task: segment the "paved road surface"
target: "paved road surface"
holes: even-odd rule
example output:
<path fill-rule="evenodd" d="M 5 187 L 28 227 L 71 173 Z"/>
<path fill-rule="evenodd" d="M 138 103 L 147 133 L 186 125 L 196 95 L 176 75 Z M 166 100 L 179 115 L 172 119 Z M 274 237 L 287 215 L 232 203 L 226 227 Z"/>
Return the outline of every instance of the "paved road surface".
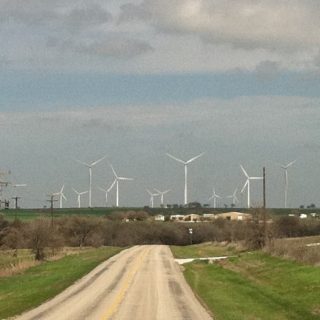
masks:
<path fill-rule="evenodd" d="M 50 301 L 33 310 L 28 312 L 17 318 L 17 320 L 80 320 L 84 319 L 95 320 L 173 320 L 177 319 L 182 320 L 212 319 L 200 304 L 185 281 L 177 263 L 173 259 L 170 249 L 166 246 L 136 246 L 120 253 L 100 265 L 89 274 Z"/>

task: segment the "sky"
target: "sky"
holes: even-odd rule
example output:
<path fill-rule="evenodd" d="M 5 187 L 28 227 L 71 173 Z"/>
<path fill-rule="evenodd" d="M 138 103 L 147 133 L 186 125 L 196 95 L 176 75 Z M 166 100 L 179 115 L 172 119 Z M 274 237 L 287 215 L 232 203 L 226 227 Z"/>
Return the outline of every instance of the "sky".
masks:
<path fill-rule="evenodd" d="M 223 198 L 219 205 L 230 204 L 230 199 L 225 198 L 236 190 L 240 191 L 246 180 L 240 168 L 240 164 L 253 176 L 261 175 L 265 165 L 267 174 L 267 206 L 272 207 L 284 207 L 284 172 L 279 165 L 298 159 L 289 170 L 288 206 L 293 207 L 314 203 L 319 206 L 320 106 L 320 4 L 314 0 L 231 0 L 227 1 L 217 0 L 106 0 L 56 0 L 0 0 L 0 171 L 12 173 L 3 177 L 14 184 L 26 183 L 28 187 L 6 188 L 1 197 L 21 196 L 20 207 L 36 208 L 47 205 L 48 194 L 59 191 L 65 184 L 66 207 L 76 207 L 76 195 L 72 189 L 88 191 L 88 170 L 77 161 L 92 162 L 107 155 L 93 170 L 93 206 L 104 206 L 104 194 L 97 187 L 107 188 L 114 179 L 109 163 L 113 165 L 118 174 L 135 180 L 120 182 L 120 206 L 142 206 L 150 204 L 146 189 L 171 189 L 164 201 L 171 204 L 183 203 L 184 174 L 182 165 L 169 158 L 166 152 L 186 161 L 204 151 L 203 156 L 189 166 L 188 200 L 209 203 L 213 187 Z M 251 187 L 252 205 L 259 206 L 262 202 L 262 183 L 255 180 Z M 115 189 L 109 195 L 109 205 L 115 205 Z M 246 192 L 237 196 L 245 206 Z M 83 206 L 88 205 L 88 195 L 83 195 Z"/>

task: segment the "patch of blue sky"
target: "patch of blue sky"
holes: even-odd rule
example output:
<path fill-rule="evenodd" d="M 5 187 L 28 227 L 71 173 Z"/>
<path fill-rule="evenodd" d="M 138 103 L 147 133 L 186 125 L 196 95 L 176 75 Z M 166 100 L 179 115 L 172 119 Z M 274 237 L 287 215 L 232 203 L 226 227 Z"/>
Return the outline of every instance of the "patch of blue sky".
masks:
<path fill-rule="evenodd" d="M 191 102 L 197 100 L 214 98 L 227 99 L 243 96 L 289 96 L 320 97 L 320 77 L 297 73 L 280 73 L 272 78 L 264 77 L 255 73 L 243 72 L 187 74 L 159 74 L 137 75 L 82 73 L 59 73 L 21 72 L 15 71 L 13 72 L 5 72 L 0 74 L 0 111 L 21 111 L 52 110 L 70 107 L 85 107 L 111 105 L 155 105 L 172 103 Z"/>

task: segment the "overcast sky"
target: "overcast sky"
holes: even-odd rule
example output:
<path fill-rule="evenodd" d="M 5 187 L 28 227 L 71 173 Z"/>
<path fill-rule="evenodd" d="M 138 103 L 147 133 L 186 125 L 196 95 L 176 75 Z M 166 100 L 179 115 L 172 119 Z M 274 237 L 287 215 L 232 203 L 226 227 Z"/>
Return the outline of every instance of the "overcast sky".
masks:
<path fill-rule="evenodd" d="M 267 170 L 267 202 L 270 207 L 283 207 L 284 172 L 275 162 L 286 164 L 296 159 L 296 163 L 289 169 L 289 206 L 294 207 L 314 203 L 319 205 L 320 151 L 320 6 L 317 0 L 228 0 L 148 0 L 140 1 L 106 0 L 56 0 L 0 0 L 0 170 L 11 170 L 10 180 L 14 183 L 26 183 L 29 187 L 7 190 L 3 196 L 22 195 L 21 207 L 43 207 L 48 193 L 57 192 L 64 183 L 68 200 L 63 206 L 76 206 L 76 196 L 71 187 L 83 191 L 88 190 L 88 170 L 73 159 L 90 162 L 107 155 L 107 159 L 96 166 L 93 172 L 93 204 L 101 207 L 104 203 L 104 195 L 97 187 L 108 187 L 114 179 L 108 161 L 112 163 L 119 175 L 135 178 L 133 182 L 123 182 L 120 186 L 120 205 L 141 206 L 148 204 L 149 198 L 145 188 L 170 189 L 166 203 L 183 203 L 183 166 L 166 156 L 166 151 L 185 160 L 205 151 L 204 156 L 189 166 L 189 200 L 207 203 L 214 186 L 218 195 L 225 196 L 232 194 L 235 188 L 241 189 L 246 180 L 238 164 L 243 165 L 250 175 L 261 175 L 263 165 Z M 255 181 L 252 185 L 252 200 L 255 205 L 261 204 L 261 183 Z M 115 202 L 114 191 L 110 193 L 110 206 Z M 230 204 L 230 199 L 222 199 L 221 204 Z M 84 195 L 83 205 L 89 200 Z"/>

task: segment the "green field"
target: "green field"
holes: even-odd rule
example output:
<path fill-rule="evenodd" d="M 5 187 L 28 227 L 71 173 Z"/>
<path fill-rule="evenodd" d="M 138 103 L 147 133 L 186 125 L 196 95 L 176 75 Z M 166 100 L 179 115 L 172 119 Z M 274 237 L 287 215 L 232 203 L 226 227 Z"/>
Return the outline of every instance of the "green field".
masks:
<path fill-rule="evenodd" d="M 56 261 L 45 262 L 39 265 L 29 268 L 20 274 L 4 277 L 0 277 L 0 319 L 4 319 L 32 308 L 38 305 L 62 291 L 80 278 L 86 274 L 100 263 L 123 249 L 112 247 L 103 247 L 96 249 L 86 249 L 79 253 L 66 256 Z"/>
<path fill-rule="evenodd" d="M 237 247 L 234 245 L 223 245 L 217 244 L 208 243 L 204 244 L 199 244 L 187 246 L 170 246 L 171 250 L 176 258 L 199 258 L 204 257 L 225 256 L 229 256 L 234 255 L 238 253 Z"/>
<path fill-rule="evenodd" d="M 320 319 L 320 268 L 304 265 L 291 261 L 271 256 L 261 252 L 246 252 L 237 257 L 211 264 L 204 262 L 195 262 L 184 265 L 184 274 L 188 282 L 199 297 L 207 306 L 217 320 L 253 320 L 257 319 L 266 320 L 272 319 L 281 320 L 309 320 Z M 180 257 L 188 257 L 197 255 L 199 248 L 184 248 Z M 173 252 L 182 252 L 173 248 Z M 204 253 L 207 255 L 207 248 Z"/>
<path fill-rule="evenodd" d="M 206 213 L 216 213 L 216 214 L 230 211 L 247 212 L 249 210 L 242 208 L 219 208 L 215 209 L 211 208 L 150 208 L 131 208 L 127 207 L 123 208 L 107 207 L 109 208 L 100 207 L 98 208 L 67 208 L 59 209 L 55 208 L 53 212 L 53 217 L 61 217 L 69 215 L 99 216 L 103 216 L 118 212 L 126 212 L 131 210 L 136 211 L 144 210 L 151 215 L 162 214 L 166 215 L 177 214 L 183 214 L 185 215 L 193 213 L 201 214 Z M 11 220 L 17 218 L 21 220 L 30 220 L 41 217 L 51 217 L 50 209 L 19 209 L 18 210 L 12 209 L 0 211 L 0 212 L 6 219 Z M 315 211 L 320 217 L 320 209 L 317 208 L 313 209 L 276 209 L 269 209 L 268 211 L 271 216 L 279 216 L 291 214 L 304 213 L 308 214 Z"/>

